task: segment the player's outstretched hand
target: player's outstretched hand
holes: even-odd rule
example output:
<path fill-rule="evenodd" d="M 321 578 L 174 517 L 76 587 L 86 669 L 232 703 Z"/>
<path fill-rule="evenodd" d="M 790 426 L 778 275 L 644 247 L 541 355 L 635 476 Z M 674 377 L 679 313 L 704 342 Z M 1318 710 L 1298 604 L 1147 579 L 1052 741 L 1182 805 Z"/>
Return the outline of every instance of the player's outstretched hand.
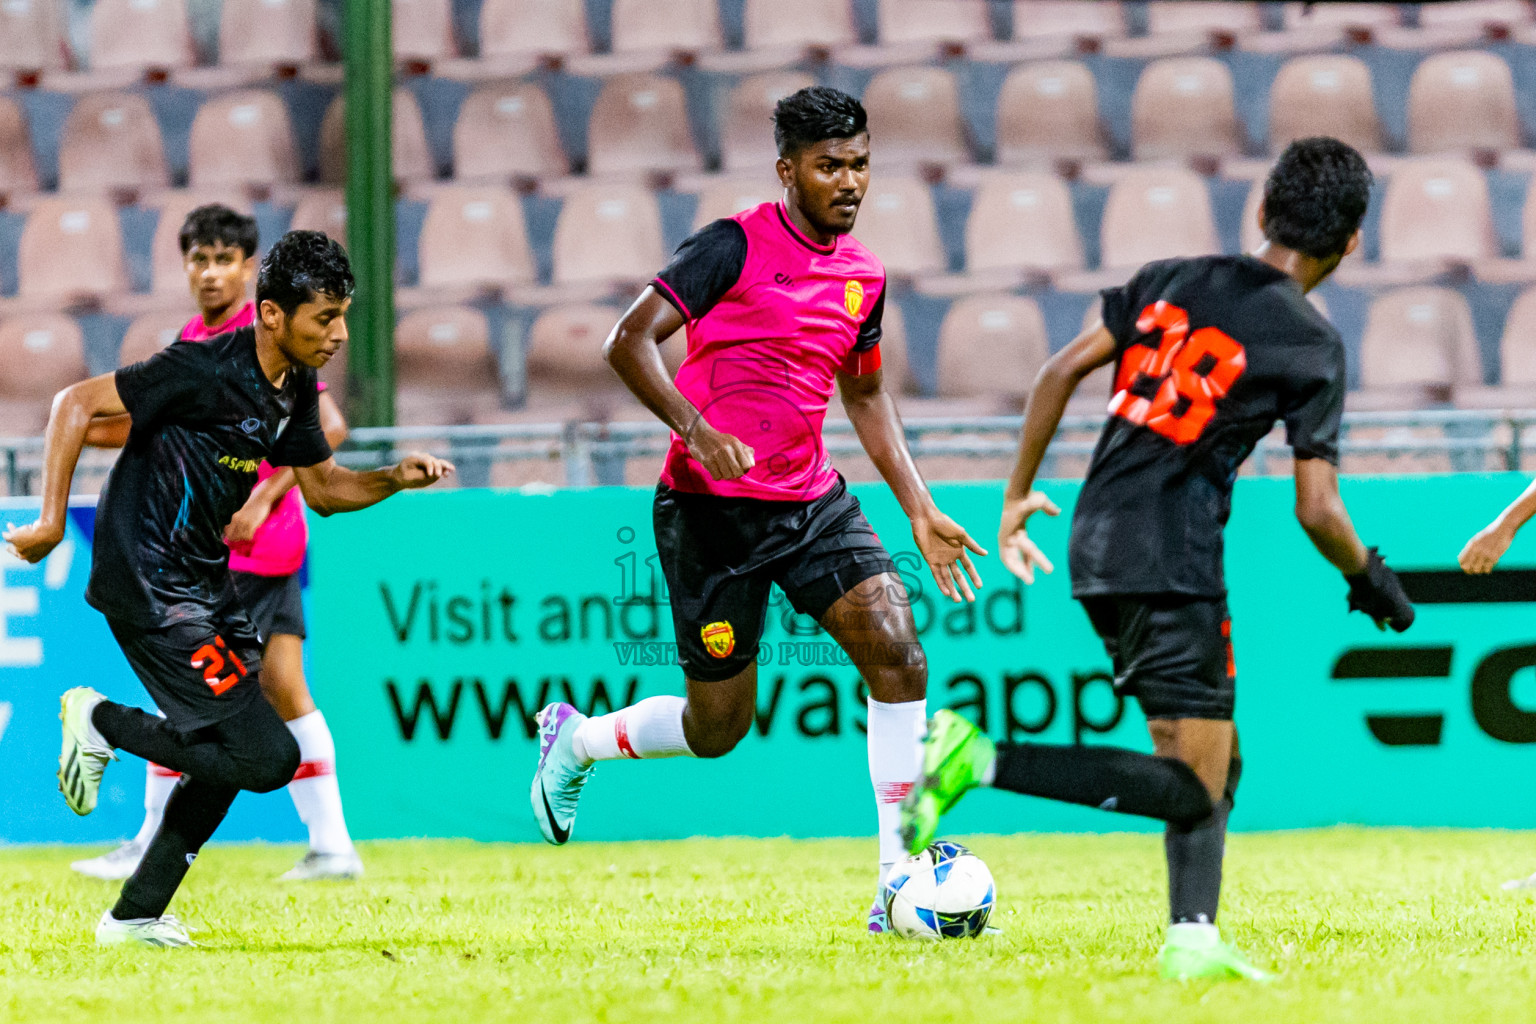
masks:
<path fill-rule="evenodd" d="M 956 522 L 935 508 L 930 514 L 913 520 L 914 538 L 942 593 L 954 602 L 975 600 L 972 583 L 976 589 L 981 589 L 982 581 L 970 558 L 972 552 L 983 556 L 988 553 Z"/>
<path fill-rule="evenodd" d="M 731 434 L 716 430 L 700 417 L 684 437 L 690 455 L 703 466 L 714 480 L 733 480 L 745 475 L 755 464 L 755 454 L 753 449 Z"/>
<path fill-rule="evenodd" d="M 1376 548 L 1372 547 L 1368 551 L 1367 565 L 1364 571 L 1344 578 L 1349 585 L 1348 606 L 1350 611 L 1362 611 L 1371 617 L 1379 629 L 1391 628 L 1395 632 L 1403 632 L 1414 623 L 1415 609 L 1406 594 L 1397 575 L 1388 567 Z"/>
<path fill-rule="evenodd" d="M 393 469 L 394 480 L 400 489 L 417 489 L 429 486 L 456 470 L 452 463 L 424 453 L 409 453 Z"/>
<path fill-rule="evenodd" d="M 1034 583 L 1036 567 L 1048 575 L 1054 571 L 1053 564 L 1027 534 L 1026 527 L 1028 518 L 1037 511 L 1054 517 L 1060 514 L 1060 508 L 1041 492 L 1031 491 L 1024 499 L 1005 502 L 999 533 L 1000 557 L 1010 572 L 1028 584 Z"/>
<path fill-rule="evenodd" d="M 28 563 L 35 564 L 41 561 L 63 540 L 64 534 L 62 527 L 50 527 L 38 521 L 19 527 L 10 525 L 1 536 L 5 542 L 7 550 L 12 554 Z"/>
<path fill-rule="evenodd" d="M 1483 574 L 1490 573 L 1508 549 L 1514 539 L 1514 533 L 1501 528 L 1498 524 L 1493 524 L 1480 531 L 1469 540 L 1459 555 L 1458 561 L 1464 572 L 1470 574 Z"/>

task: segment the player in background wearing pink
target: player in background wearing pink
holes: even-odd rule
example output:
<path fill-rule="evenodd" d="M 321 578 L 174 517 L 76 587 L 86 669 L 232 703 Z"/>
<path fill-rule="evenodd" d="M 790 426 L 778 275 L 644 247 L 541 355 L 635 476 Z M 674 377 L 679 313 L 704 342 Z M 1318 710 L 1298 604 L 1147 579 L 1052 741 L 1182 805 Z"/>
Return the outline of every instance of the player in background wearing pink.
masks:
<path fill-rule="evenodd" d="M 283 879 L 358 878 L 363 869 L 346 828 L 336 776 L 334 742 L 324 717 L 313 702 L 303 673 L 302 646 L 305 631 L 298 574 L 304 560 L 308 536 L 302 503 L 292 468 L 276 469 L 262 461 L 257 486 L 226 529 L 232 579 L 265 645 L 261 683 L 265 696 L 283 718 L 300 747 L 301 765 L 287 788 L 309 833 L 309 852 Z M 200 207 L 188 215 L 179 235 L 191 292 L 201 312 L 182 329 L 181 341 L 204 341 L 254 323 L 255 305 L 247 298 L 254 275 L 258 235 L 255 220 L 217 204 Z M 157 829 L 180 774 L 150 762 L 146 770 L 145 818 L 135 838 L 102 856 L 72 863 L 74 870 L 102 879 L 119 880 L 130 877 Z M 320 426 L 333 448 L 346 439 L 347 427 L 340 409 L 320 383 Z M 126 415 L 118 422 L 93 424 L 87 442 L 100 447 L 120 447 L 126 442 L 129 423 Z"/>

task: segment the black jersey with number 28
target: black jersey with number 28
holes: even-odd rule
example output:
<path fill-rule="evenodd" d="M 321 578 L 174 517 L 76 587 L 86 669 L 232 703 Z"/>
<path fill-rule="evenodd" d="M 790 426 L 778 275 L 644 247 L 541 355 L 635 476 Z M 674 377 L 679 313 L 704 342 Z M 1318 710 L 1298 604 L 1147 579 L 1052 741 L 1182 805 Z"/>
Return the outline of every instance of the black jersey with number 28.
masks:
<path fill-rule="evenodd" d="M 1261 439 L 1281 420 L 1297 459 L 1321 458 L 1337 464 L 1339 426 L 1347 384 L 1344 345 L 1337 332 L 1310 303 L 1293 277 L 1249 256 L 1216 256 L 1155 262 L 1141 269 L 1126 285 L 1103 291 L 1103 321 L 1116 343 L 1116 378 L 1109 419 L 1099 440 L 1073 517 L 1070 564 L 1074 596 L 1174 593 L 1210 597 L 1224 597 L 1223 534 L 1238 468 Z"/>
<path fill-rule="evenodd" d="M 116 371 L 116 390 L 132 418 L 131 434 L 100 496 L 87 601 L 111 619 L 140 628 L 155 628 L 209 615 L 238 600 L 228 570 L 223 530 L 251 494 L 263 458 L 275 466 L 307 466 L 324 462 L 332 453 L 319 424 L 316 372 L 301 366 L 289 370 L 281 388 L 273 385 L 258 364 L 253 328 L 245 328 L 202 342 L 177 342 L 143 362 Z"/>

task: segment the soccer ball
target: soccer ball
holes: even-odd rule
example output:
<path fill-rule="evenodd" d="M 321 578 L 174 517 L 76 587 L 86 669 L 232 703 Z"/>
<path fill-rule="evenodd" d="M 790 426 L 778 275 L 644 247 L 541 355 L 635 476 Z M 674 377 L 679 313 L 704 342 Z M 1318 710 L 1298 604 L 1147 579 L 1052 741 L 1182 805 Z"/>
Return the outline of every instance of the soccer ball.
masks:
<path fill-rule="evenodd" d="M 941 839 L 895 866 L 886 883 L 885 898 L 888 921 L 895 932 L 904 938 L 927 941 L 978 936 L 984 931 L 995 903 L 995 885 L 990 872 L 982 860 L 961 844 Z"/>

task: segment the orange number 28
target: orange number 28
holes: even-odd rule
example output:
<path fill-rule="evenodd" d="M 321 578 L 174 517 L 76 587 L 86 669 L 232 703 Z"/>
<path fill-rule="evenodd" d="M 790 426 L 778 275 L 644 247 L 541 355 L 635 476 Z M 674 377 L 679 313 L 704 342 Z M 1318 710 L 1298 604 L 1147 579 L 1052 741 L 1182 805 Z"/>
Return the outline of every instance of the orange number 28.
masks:
<path fill-rule="evenodd" d="M 1247 367 L 1244 347 L 1216 327 L 1204 327 L 1190 333 L 1188 312 L 1161 299 L 1143 310 L 1135 325 L 1140 334 L 1159 336 L 1157 348 L 1137 342 L 1128 348 L 1118 370 L 1110 414 L 1148 428 L 1180 445 L 1195 442 L 1215 415 L 1215 402 L 1226 394 Z M 1136 387 L 1144 378 L 1155 384 Z"/>

